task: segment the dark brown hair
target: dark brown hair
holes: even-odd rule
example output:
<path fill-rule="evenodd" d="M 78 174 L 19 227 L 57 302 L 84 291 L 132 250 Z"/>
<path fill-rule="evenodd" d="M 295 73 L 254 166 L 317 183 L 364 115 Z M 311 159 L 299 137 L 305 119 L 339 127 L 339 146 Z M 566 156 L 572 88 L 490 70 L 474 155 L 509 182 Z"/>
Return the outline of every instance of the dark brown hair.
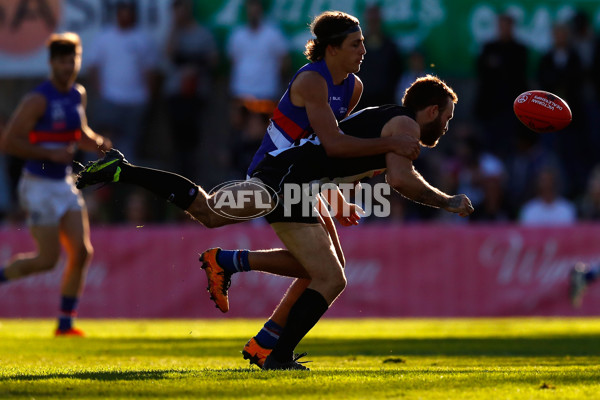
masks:
<path fill-rule="evenodd" d="M 315 17 L 310 25 L 310 29 L 315 38 L 309 40 L 305 46 L 304 55 L 312 62 L 318 61 L 324 58 L 326 49 L 329 44 L 338 48 L 349 34 L 359 29 L 359 20 L 355 17 L 349 14 L 339 11 L 326 11 Z"/>
<path fill-rule="evenodd" d="M 438 77 L 429 74 L 416 80 L 406 90 L 402 100 L 402 105 L 410 109 L 415 112 L 422 110 L 427 107 L 433 105 L 438 105 L 441 112 L 447 106 L 448 97 L 456 104 L 459 100 L 454 90 Z"/>
<path fill-rule="evenodd" d="M 81 42 L 79 35 L 75 33 L 71 32 L 66 32 L 60 34 L 56 33 L 52 34 L 48 40 L 47 45 L 49 52 L 49 56 L 52 60 L 54 57 L 73 54 L 80 55 L 82 51 Z"/>

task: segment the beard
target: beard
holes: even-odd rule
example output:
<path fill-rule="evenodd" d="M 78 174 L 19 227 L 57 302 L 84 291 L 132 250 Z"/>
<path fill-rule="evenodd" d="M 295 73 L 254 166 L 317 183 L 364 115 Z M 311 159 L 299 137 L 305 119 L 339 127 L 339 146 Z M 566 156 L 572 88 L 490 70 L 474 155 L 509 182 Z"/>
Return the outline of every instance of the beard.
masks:
<path fill-rule="evenodd" d="M 421 144 L 427 147 L 435 147 L 441 137 L 444 133 L 444 125 L 441 120 L 441 116 L 439 114 L 436 119 L 424 125 L 421 129 L 421 135 L 420 140 Z"/>

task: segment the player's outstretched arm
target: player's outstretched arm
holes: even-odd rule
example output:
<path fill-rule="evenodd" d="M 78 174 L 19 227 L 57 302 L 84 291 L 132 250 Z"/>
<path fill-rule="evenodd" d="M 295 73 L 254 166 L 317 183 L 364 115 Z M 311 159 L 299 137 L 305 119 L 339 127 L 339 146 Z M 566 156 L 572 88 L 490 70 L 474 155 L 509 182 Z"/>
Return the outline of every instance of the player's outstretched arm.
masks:
<path fill-rule="evenodd" d="M 386 179 L 392 188 L 407 198 L 418 203 L 441 209 L 464 216 L 470 215 L 474 210 L 468 197 L 464 195 L 451 196 L 432 186 L 415 170 L 411 160 L 393 153 L 388 153 L 386 156 Z M 420 128 L 416 121 L 406 117 L 395 117 L 385 125 L 382 132 L 382 136 L 411 136 L 415 138 L 420 138 Z"/>
<path fill-rule="evenodd" d="M 410 160 L 390 153 L 386 155 L 387 170 L 386 179 L 392 188 L 397 191 L 405 197 L 415 202 L 459 214 L 461 216 L 469 216 L 474 210 L 470 201 L 466 195 L 462 194 L 451 196 L 432 186 L 415 170 Z"/>

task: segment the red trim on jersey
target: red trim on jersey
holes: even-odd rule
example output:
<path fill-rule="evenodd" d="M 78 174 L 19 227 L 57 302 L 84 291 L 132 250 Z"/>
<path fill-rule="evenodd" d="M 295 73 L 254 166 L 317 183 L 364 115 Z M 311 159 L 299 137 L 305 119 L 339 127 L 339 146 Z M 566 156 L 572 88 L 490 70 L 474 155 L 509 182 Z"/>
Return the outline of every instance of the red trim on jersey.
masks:
<path fill-rule="evenodd" d="M 60 132 L 31 131 L 29 134 L 29 139 L 30 143 L 35 144 L 41 142 L 70 142 L 77 141 L 81 139 L 82 133 L 80 129 L 75 130 Z"/>
<path fill-rule="evenodd" d="M 273 122 L 283 129 L 284 132 L 293 140 L 300 138 L 307 132 L 292 120 L 281 112 L 278 107 L 273 111 L 273 116 L 272 118 Z"/>

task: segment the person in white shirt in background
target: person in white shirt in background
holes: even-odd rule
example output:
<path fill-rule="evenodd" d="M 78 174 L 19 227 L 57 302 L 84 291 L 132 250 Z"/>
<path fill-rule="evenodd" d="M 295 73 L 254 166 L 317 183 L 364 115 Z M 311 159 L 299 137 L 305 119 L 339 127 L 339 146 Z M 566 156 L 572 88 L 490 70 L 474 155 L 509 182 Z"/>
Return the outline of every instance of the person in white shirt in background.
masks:
<path fill-rule="evenodd" d="M 99 104 L 92 118 L 97 127 L 113 140 L 114 144 L 125 151 L 131 159 L 136 160 L 148 105 L 155 88 L 157 80 L 158 56 L 158 48 L 151 36 L 137 26 L 137 7 L 134 1 L 118 0 L 116 4 L 116 24 L 106 28 L 97 35 L 84 61 L 92 84 L 100 93 Z"/>
<path fill-rule="evenodd" d="M 558 171 L 551 167 L 546 167 L 541 169 L 537 177 L 537 196 L 524 204 L 519 217 L 519 222 L 523 225 L 537 226 L 542 225 L 567 225 L 575 223 L 577 218 L 576 209 L 575 205 L 568 200 L 560 196 L 558 181 Z"/>
<path fill-rule="evenodd" d="M 246 0 L 245 4 L 246 8 L 247 24 L 234 28 L 227 42 L 227 54 L 232 62 L 230 88 L 233 96 L 239 98 L 253 97 L 259 99 L 278 100 L 282 81 L 281 77 L 283 70 L 289 67 L 289 46 L 286 38 L 278 27 L 269 22 L 265 21 L 263 14 L 264 10 L 261 0 Z"/>
<path fill-rule="evenodd" d="M 281 94 L 282 84 L 291 66 L 290 52 L 288 40 L 276 25 L 266 20 L 264 16 L 264 5 L 262 0 L 245 0 L 246 23 L 233 29 L 226 43 L 226 54 L 231 64 L 230 81 L 231 111 L 232 144 L 247 138 L 247 122 L 253 119 L 248 117 L 248 113 L 258 113 L 270 116 L 276 106 Z M 251 149 L 251 156 L 256 149 Z"/>

